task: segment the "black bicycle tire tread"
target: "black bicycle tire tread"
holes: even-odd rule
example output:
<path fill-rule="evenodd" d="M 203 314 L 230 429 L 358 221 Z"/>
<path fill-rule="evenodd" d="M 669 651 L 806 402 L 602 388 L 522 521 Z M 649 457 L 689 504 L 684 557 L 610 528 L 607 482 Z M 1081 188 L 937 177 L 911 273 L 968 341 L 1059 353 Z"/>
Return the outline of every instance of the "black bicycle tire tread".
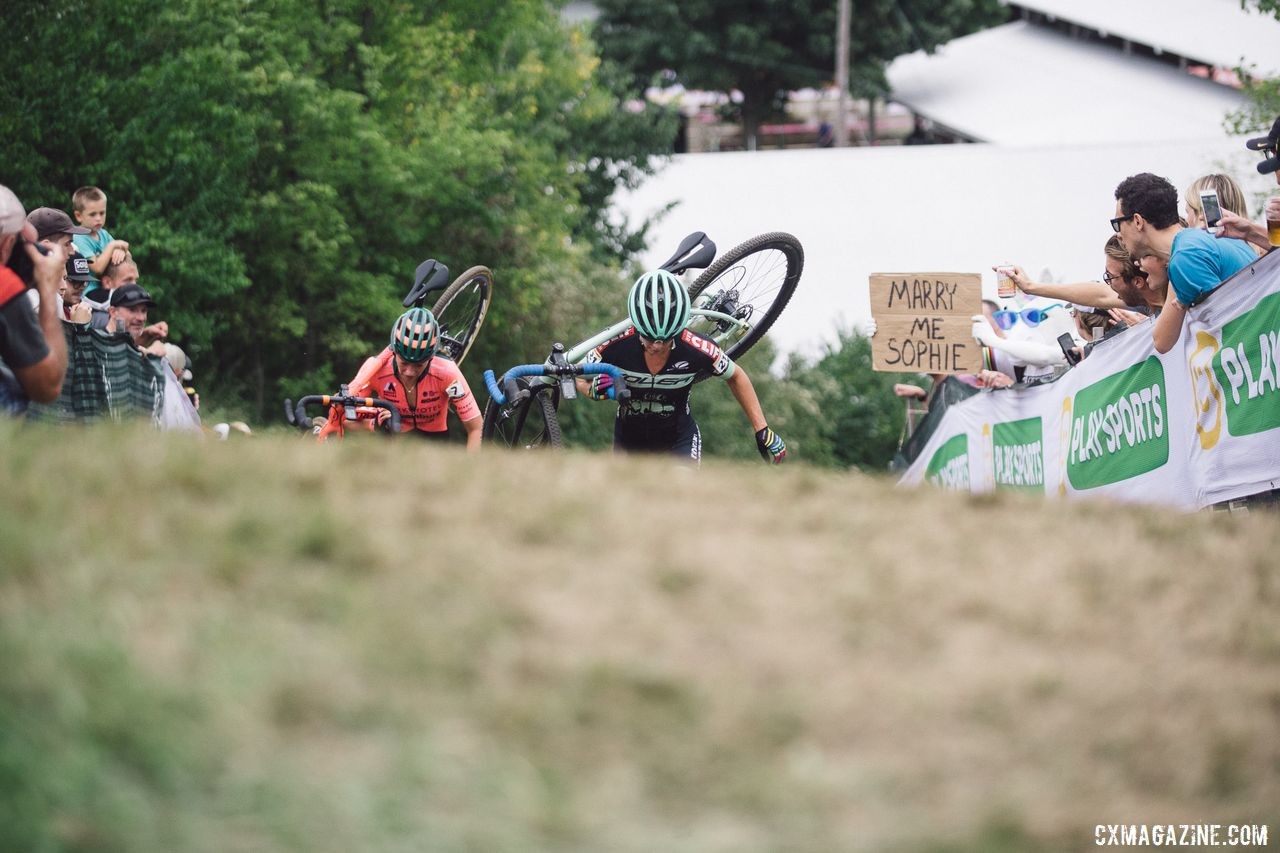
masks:
<path fill-rule="evenodd" d="M 555 394 L 552 390 L 534 394 L 521 405 L 526 406 L 539 405 L 546 427 L 547 442 L 554 449 L 561 449 L 563 445 L 563 438 L 556 411 Z M 491 398 L 486 404 L 482 424 L 482 439 L 486 442 L 494 442 L 498 419 L 505 406 L 500 406 Z M 519 444 L 519 434 L 516 434 L 514 443 L 500 442 L 510 449 Z"/>
<path fill-rule="evenodd" d="M 560 450 L 563 446 L 562 430 L 558 422 L 558 416 L 552 394 L 543 392 L 535 395 L 541 407 L 547 434 L 547 440 L 553 450 Z"/>
<path fill-rule="evenodd" d="M 780 247 L 784 246 L 795 254 L 795 270 L 789 268 L 778 295 L 762 322 L 755 327 L 748 336 L 726 349 L 726 354 L 733 359 L 740 358 L 766 334 L 791 299 L 803 272 L 804 262 L 803 246 L 797 238 L 787 232 L 768 232 L 746 240 L 720 256 L 694 281 L 689 290 L 690 299 L 694 300 L 716 278 L 729 268 L 754 253 L 771 248 L 777 249 L 790 259 L 791 255 Z"/>
<path fill-rule="evenodd" d="M 463 286 L 482 274 L 487 278 L 487 286 L 479 318 L 470 333 L 467 344 L 459 358 L 454 361 L 460 365 L 472 348 L 483 324 L 492 301 L 494 281 L 492 271 L 486 266 L 478 265 L 470 268 L 457 277 L 443 292 L 432 308 L 432 314 L 438 318 L 451 300 L 462 290 Z"/>

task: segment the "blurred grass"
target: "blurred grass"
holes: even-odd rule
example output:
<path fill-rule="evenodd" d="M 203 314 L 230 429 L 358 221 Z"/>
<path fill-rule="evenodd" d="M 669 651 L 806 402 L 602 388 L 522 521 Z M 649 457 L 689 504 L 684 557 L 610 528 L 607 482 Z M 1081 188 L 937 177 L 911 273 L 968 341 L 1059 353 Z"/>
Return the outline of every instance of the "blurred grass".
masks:
<path fill-rule="evenodd" d="M 570 452 L 549 460 L 370 440 L 323 448 L 279 434 L 226 444 L 117 428 L 49 431 L 0 426 L 0 851 L 1061 850 L 1091 847 L 1095 823 L 1280 822 L 1280 521 L 1273 517 L 1175 514 L 1101 504 L 1071 505 L 1000 495 L 973 500 L 811 469 L 709 464 L 696 473 L 646 461 Z"/>

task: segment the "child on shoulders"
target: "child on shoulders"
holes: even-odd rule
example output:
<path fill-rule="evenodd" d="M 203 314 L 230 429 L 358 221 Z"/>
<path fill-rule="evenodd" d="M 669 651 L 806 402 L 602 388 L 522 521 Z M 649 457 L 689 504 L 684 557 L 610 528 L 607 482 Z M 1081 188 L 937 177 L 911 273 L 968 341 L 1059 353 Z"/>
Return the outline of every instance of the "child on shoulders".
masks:
<path fill-rule="evenodd" d="M 127 242 L 113 238 L 105 227 L 107 199 L 105 193 L 94 185 L 79 188 L 73 195 L 73 213 L 78 224 L 91 230 L 88 235 L 77 235 L 73 237 L 74 244 L 80 256 L 89 260 L 90 273 L 93 277 L 85 291 L 90 292 L 100 287 L 100 279 L 109 264 L 122 262 L 128 254 L 129 246 Z"/>

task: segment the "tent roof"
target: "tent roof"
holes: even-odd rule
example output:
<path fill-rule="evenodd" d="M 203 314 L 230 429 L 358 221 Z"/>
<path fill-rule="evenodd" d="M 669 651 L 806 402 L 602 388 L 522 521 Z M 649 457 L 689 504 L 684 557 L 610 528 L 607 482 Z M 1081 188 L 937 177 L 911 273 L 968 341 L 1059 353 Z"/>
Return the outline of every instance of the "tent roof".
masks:
<path fill-rule="evenodd" d="M 936 121 L 977 140 L 1013 145 L 1076 144 L 1139 142 L 1155 139 L 1203 139 L 1221 134 L 1225 114 L 1243 105 L 1243 93 L 1186 73 L 1152 58 L 1125 54 L 1109 45 L 1072 38 L 1053 29 L 1018 21 L 948 42 L 932 56 L 919 52 L 901 57 L 891 64 L 887 72 L 893 99 Z"/>
<path fill-rule="evenodd" d="M 1220 67 L 1255 66 L 1257 74 L 1268 77 L 1280 76 L 1280 20 L 1253 9 L 1244 10 L 1238 0 L 1055 0 L 1014 0 L 1018 6 L 1166 52 Z"/>

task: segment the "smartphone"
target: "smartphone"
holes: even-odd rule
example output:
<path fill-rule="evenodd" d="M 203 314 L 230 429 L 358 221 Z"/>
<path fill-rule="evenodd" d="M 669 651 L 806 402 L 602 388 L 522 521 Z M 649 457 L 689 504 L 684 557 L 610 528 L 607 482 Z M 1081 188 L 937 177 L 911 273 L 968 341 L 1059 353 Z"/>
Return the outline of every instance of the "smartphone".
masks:
<path fill-rule="evenodd" d="M 1057 340 L 1063 352 L 1069 366 L 1074 366 L 1080 362 L 1081 356 L 1075 350 L 1076 343 L 1070 333 L 1062 333 Z"/>
<path fill-rule="evenodd" d="M 1216 189 L 1204 189 L 1199 192 L 1202 210 L 1205 218 L 1207 227 L 1211 229 L 1217 226 L 1221 218 L 1221 210 Z"/>

